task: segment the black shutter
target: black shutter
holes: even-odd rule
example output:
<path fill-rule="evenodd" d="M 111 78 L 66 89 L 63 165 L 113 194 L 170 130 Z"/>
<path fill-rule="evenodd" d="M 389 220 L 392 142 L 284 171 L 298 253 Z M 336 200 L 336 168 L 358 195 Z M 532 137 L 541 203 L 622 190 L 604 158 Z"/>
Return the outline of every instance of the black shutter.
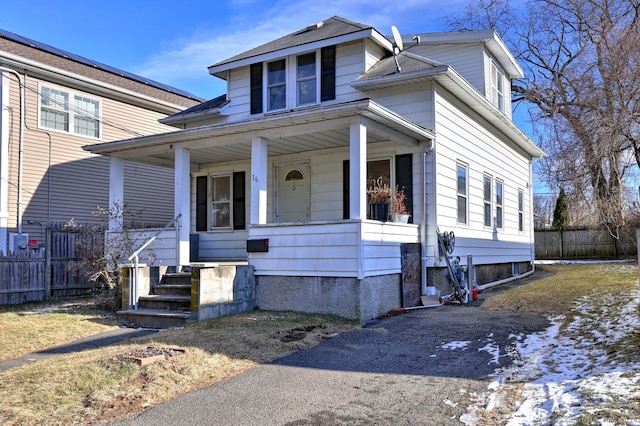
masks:
<path fill-rule="evenodd" d="M 321 101 L 326 101 L 335 99 L 336 95 L 335 91 L 336 81 L 336 50 L 335 46 L 329 46 L 321 49 Z"/>
<path fill-rule="evenodd" d="M 254 114 L 263 113 L 263 90 L 262 86 L 263 80 L 263 63 L 257 63 L 255 64 L 251 64 L 250 69 L 250 113 Z"/>
<path fill-rule="evenodd" d="M 404 189 L 405 195 L 405 206 L 410 215 L 410 223 L 413 223 L 413 183 L 412 160 L 412 154 L 396 155 L 396 184 L 400 189 Z"/>
<path fill-rule="evenodd" d="M 350 219 L 350 165 L 349 160 L 344 160 L 343 163 L 343 219 Z"/>
<path fill-rule="evenodd" d="M 200 176 L 196 178 L 196 231 L 207 231 L 207 218 L 208 214 L 207 203 L 207 190 L 208 176 Z"/>
<path fill-rule="evenodd" d="M 245 183 L 245 172 L 235 172 L 233 175 L 233 230 L 241 230 L 246 228 L 246 206 Z"/>

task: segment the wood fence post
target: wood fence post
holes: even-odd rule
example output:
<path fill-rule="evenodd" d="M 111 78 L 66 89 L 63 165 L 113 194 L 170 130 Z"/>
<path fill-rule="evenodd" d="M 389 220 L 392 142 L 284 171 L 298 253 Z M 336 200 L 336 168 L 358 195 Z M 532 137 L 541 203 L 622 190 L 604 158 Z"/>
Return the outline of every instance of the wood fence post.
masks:
<path fill-rule="evenodd" d="M 51 298 L 51 253 L 52 247 L 51 229 L 47 226 L 45 229 L 45 252 L 44 275 L 44 296 L 46 301 L 49 301 Z"/>

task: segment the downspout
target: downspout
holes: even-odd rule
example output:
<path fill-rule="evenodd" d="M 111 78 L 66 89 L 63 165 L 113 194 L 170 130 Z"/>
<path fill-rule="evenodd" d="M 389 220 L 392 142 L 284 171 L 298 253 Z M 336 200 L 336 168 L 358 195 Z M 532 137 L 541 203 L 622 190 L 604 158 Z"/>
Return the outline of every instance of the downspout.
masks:
<path fill-rule="evenodd" d="M 48 177 L 47 182 L 47 223 L 51 223 L 51 204 L 52 182 L 52 137 L 50 133 L 46 131 L 39 129 L 33 129 L 28 126 L 26 118 L 26 110 L 25 108 L 24 117 L 24 125 L 26 129 L 31 131 L 43 133 L 48 136 L 48 164 L 47 173 Z M 25 89 L 27 84 L 27 74 L 25 71 L 24 76 L 24 83 Z M 25 104 L 26 102 L 26 96 L 25 98 Z"/>
<path fill-rule="evenodd" d="M 422 242 L 421 265 L 421 295 L 426 295 L 427 291 L 427 274 L 426 270 L 427 266 L 427 220 L 428 216 L 427 211 L 428 211 L 427 200 L 427 179 L 426 175 L 427 171 L 427 155 L 433 148 L 434 144 L 434 140 L 430 140 L 428 146 L 423 149 L 422 154 L 421 168 L 422 184 L 422 200 L 421 198 L 423 212 L 422 225 L 420 228 L 420 241 Z"/>
<path fill-rule="evenodd" d="M 18 173 L 17 196 L 17 228 L 20 235 L 23 233 L 22 226 L 22 191 L 23 169 L 24 130 L 24 107 L 25 87 L 18 72 L 12 69 L 0 66 L 0 72 L 6 72 L 14 74 L 18 81 L 20 92 L 20 117 L 19 138 L 18 161 Z"/>

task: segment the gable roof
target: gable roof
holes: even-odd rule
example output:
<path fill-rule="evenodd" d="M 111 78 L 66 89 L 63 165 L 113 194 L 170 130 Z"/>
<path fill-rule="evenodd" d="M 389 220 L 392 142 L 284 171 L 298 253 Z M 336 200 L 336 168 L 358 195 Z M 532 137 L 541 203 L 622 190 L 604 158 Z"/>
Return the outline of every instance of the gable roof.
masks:
<path fill-rule="evenodd" d="M 1 29 L 0 30 L 0 38 L 6 39 L 50 54 L 94 68 L 125 78 L 177 95 L 201 102 L 202 98 L 183 90 L 140 76 L 84 57 L 49 45 L 17 34 Z"/>
<path fill-rule="evenodd" d="M 234 68 L 268 60 L 270 54 L 276 55 L 273 59 L 300 52 L 315 49 L 326 45 L 335 44 L 370 37 L 391 51 L 391 42 L 371 26 L 352 21 L 338 16 L 334 16 L 317 23 L 254 48 L 217 63 L 209 67 L 209 73 L 225 79 L 224 71 Z"/>
<path fill-rule="evenodd" d="M 217 97 L 176 113 L 164 118 L 157 120 L 161 123 L 170 125 L 181 124 L 185 124 L 191 122 L 198 121 L 201 117 L 205 116 L 209 118 L 214 114 L 219 114 L 222 108 L 223 108 L 230 103 L 225 94 Z"/>

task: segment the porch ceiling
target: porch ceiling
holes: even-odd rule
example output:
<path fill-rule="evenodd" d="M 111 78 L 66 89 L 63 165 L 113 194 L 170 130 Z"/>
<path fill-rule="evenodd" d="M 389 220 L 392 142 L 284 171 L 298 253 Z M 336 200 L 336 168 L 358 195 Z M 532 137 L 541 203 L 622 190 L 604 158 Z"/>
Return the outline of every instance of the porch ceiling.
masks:
<path fill-rule="evenodd" d="M 416 147 L 420 141 L 434 139 L 433 132 L 409 121 L 368 99 L 342 104 L 310 108 L 303 110 L 276 114 L 250 120 L 196 128 L 120 141 L 84 146 L 85 150 L 99 154 L 108 155 L 133 161 L 173 167 L 175 147 L 180 146 L 186 147 L 191 152 L 190 159 L 192 164 L 206 164 L 251 159 L 252 138 L 261 137 L 267 140 L 268 155 L 272 156 L 349 146 L 350 125 L 355 119 L 367 125 L 367 143 L 390 141 Z"/>

